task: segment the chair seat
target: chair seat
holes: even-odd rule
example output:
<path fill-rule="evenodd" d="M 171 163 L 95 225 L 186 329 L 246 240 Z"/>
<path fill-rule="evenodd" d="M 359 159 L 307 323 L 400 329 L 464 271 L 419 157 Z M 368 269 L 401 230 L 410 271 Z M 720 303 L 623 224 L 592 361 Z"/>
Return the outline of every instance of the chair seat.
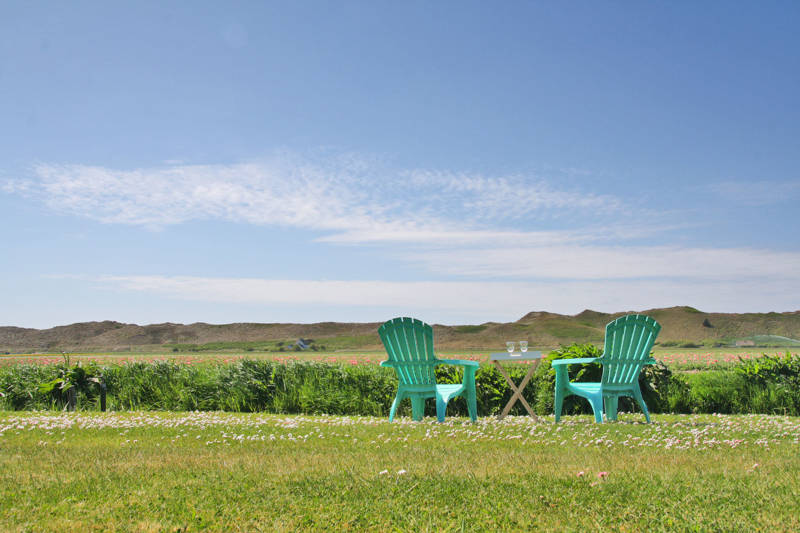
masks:
<path fill-rule="evenodd" d="M 436 388 L 437 393 L 441 396 L 447 401 L 451 398 L 458 395 L 464 388 L 464 384 L 454 384 L 438 385 L 437 383 Z"/>
<path fill-rule="evenodd" d="M 600 392 L 601 388 L 601 383 L 592 383 L 594 382 L 586 383 L 577 383 L 571 382 L 569 384 L 569 388 L 574 391 L 579 392 L 583 392 L 587 394 L 596 394 Z"/>

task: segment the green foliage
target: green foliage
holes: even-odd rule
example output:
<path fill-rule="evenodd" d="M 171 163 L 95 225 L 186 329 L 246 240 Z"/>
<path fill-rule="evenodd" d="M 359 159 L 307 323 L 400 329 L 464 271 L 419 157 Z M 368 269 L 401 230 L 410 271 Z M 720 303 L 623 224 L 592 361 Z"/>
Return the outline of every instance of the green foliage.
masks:
<path fill-rule="evenodd" d="M 13 410 L 44 409 L 51 408 L 53 403 L 49 395 L 41 391 L 39 384 L 55 379 L 58 369 L 53 365 L 41 365 L 23 364 L 0 368 L 0 408 Z"/>
<path fill-rule="evenodd" d="M 208 364 L 188 365 L 167 361 L 158 361 L 154 363 L 134 363 L 110 368 L 107 377 L 110 406 L 119 409 L 197 410 L 222 410 L 242 412 L 263 411 L 278 413 L 337 414 L 381 414 L 388 411 L 395 385 L 391 371 L 370 366 L 348 365 L 336 365 L 314 362 L 291 362 L 284 364 L 267 360 L 250 360 L 244 359 L 228 364 Z"/>
<path fill-rule="evenodd" d="M 735 370 L 750 380 L 754 380 L 760 383 L 775 382 L 786 383 L 792 385 L 797 385 L 800 378 L 800 355 L 793 354 L 789 352 L 782 356 L 780 355 L 769 355 L 765 353 L 759 358 L 753 359 L 740 359 L 740 365 Z"/>
<path fill-rule="evenodd" d="M 550 320 L 544 323 L 544 328 L 546 332 L 554 337 L 564 339 L 577 339 L 602 340 L 603 336 L 602 330 L 596 327 L 581 325 L 569 320 Z"/>
<path fill-rule="evenodd" d="M 728 370 L 709 370 L 701 372 L 685 374 L 682 379 L 683 387 L 675 379 L 667 396 L 669 409 L 673 411 L 703 413 L 776 413 L 796 415 L 800 413 L 800 356 L 788 354 L 772 356 L 764 354 L 760 358 L 749 360 L 740 359 L 739 363 Z"/>
<path fill-rule="evenodd" d="M 165 344 L 164 348 L 170 350 L 174 353 L 197 353 L 220 352 L 276 352 L 285 351 L 286 341 L 222 341 L 199 344 L 185 343 L 177 343 Z M 316 344 L 313 339 L 306 339 L 310 349 L 315 351 L 328 349 L 325 345 Z M 353 343 L 352 338 L 342 338 L 342 343 Z M 303 351 L 298 347 L 294 347 L 293 351 Z M 288 343 L 292 344 L 293 340 Z"/>
<path fill-rule="evenodd" d="M 746 390 L 747 382 L 742 376 L 735 372 L 712 370 L 693 374 L 687 374 L 686 379 L 689 391 L 688 406 L 693 413 L 719 413 L 748 412 L 746 404 L 747 395 Z"/>
<path fill-rule="evenodd" d="M 466 334 L 473 333 L 477 333 L 481 332 L 488 327 L 485 325 L 465 325 L 461 326 L 453 327 L 453 331 L 457 333 L 462 333 Z"/>
<path fill-rule="evenodd" d="M 102 377 L 107 386 L 109 410 L 219 410 L 239 412 L 370 415 L 387 416 L 397 388 L 397 379 L 393 370 L 372 365 L 291 361 L 286 363 L 263 359 L 241 359 L 230 363 L 215 362 L 192 364 L 161 360 L 99 366 L 18 364 L 0 367 L 0 409 L 23 410 L 60 409 L 66 404 L 68 391 L 75 390 L 78 409 L 95 409 L 98 390 L 95 379 Z M 652 413 L 775 413 L 800 414 L 800 356 L 789 354 L 742 361 L 720 370 L 707 370 L 693 373 L 673 372 L 662 363 L 645 366 L 640 376 L 640 385 L 646 402 Z M 558 349 L 547 355 L 535 371 L 523 394 L 536 413 L 549 416 L 553 411 L 554 375 L 551 364 L 554 359 L 599 357 L 603 351 L 591 344 L 576 344 Z M 495 415 L 501 411 L 512 395 L 511 388 L 493 365 L 482 365 L 475 374 L 479 416 Z M 570 366 L 571 379 L 579 381 L 600 381 L 602 368 L 598 363 Z M 458 366 L 442 365 L 436 368 L 439 383 L 460 383 L 463 375 Z M 570 396 L 565 403 L 565 414 L 590 414 L 588 402 Z M 529 367 L 523 364 L 510 363 L 503 366 L 516 384 L 522 381 Z M 466 400 L 457 397 L 448 405 L 448 416 L 467 416 Z M 621 398 L 620 411 L 639 412 L 632 400 Z M 410 415 L 410 401 L 405 401 L 397 414 Z M 434 401 L 426 402 L 426 415 L 434 416 Z M 510 414 L 526 414 L 518 402 Z"/>
<path fill-rule="evenodd" d="M 94 362 L 89 362 L 85 368 L 79 360 L 74 366 L 70 366 L 69 360 L 69 356 L 65 356 L 64 364 L 58 365 L 58 377 L 50 381 L 40 384 L 40 391 L 47 393 L 53 392 L 57 389 L 63 393 L 68 391 L 74 387 L 83 390 L 87 390 L 90 383 L 100 383 L 101 372 Z"/>
<path fill-rule="evenodd" d="M 760 412 L 785 412 L 795 414 L 800 413 L 800 355 L 787 352 L 784 356 L 763 354 L 760 358 L 748 360 L 740 359 L 740 363 L 735 370 L 747 380 L 751 394 L 751 405 Z M 765 411 L 768 405 L 772 409 Z"/>
<path fill-rule="evenodd" d="M 164 345 L 165 349 L 170 349 L 174 352 L 239 352 L 243 351 L 250 352 L 254 351 L 269 352 L 279 351 L 279 348 L 286 343 L 279 341 L 222 341 L 199 344 L 187 343 L 173 343 Z"/>
<path fill-rule="evenodd" d="M 85 367 L 80 360 L 74 365 L 70 365 L 70 357 L 65 355 L 63 364 L 55 365 L 56 377 L 39 384 L 39 392 L 50 395 L 56 403 L 63 404 L 67 407 L 75 409 L 78 392 L 91 401 L 94 397 L 98 386 L 103 386 L 103 378 L 101 370 L 95 362 L 89 362 Z"/>

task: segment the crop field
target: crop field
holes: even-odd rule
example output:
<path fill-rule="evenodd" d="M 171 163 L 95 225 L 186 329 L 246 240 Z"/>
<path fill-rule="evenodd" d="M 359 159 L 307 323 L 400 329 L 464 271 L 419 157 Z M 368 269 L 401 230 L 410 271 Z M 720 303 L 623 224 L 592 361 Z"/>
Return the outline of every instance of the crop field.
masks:
<path fill-rule="evenodd" d="M 193 353 L 177 353 L 165 351 L 152 352 L 84 353 L 69 353 L 70 361 L 94 361 L 98 363 L 124 363 L 134 361 L 170 360 L 190 364 L 214 362 L 227 363 L 241 359 L 267 359 L 277 361 L 312 361 L 328 363 L 361 364 L 377 364 L 387 358 L 384 351 L 291 352 L 228 351 Z M 739 358 L 747 360 L 759 357 L 766 353 L 770 355 L 783 354 L 788 351 L 772 348 L 759 350 L 751 348 L 720 348 L 698 349 L 658 348 L 654 349 L 654 357 L 676 370 L 710 368 L 714 368 L 738 362 Z M 12 355 L 0 355 L 0 366 L 21 363 L 54 364 L 65 362 L 62 354 L 14 354 Z M 488 364 L 491 350 L 436 351 L 443 358 L 469 359 Z M 530 348 L 541 350 L 545 353 L 549 353 L 550 348 Z M 789 351 L 795 354 L 799 352 L 795 349 Z"/>
<path fill-rule="evenodd" d="M 618 423 L 593 424 L 588 416 L 568 416 L 557 426 L 551 418 L 509 417 L 502 421 L 484 416 L 474 425 L 461 418 L 450 418 L 442 425 L 429 418 L 417 424 L 404 417 L 394 423 L 375 417 L 294 416 L 218 413 L 82 413 L 0 413 L 0 531 L 198 531 L 397 530 L 410 531 L 513 530 L 728 531 L 743 530 L 797 531 L 800 527 L 800 418 L 779 416 L 657 415 L 649 426 L 639 414 L 622 414 Z"/>

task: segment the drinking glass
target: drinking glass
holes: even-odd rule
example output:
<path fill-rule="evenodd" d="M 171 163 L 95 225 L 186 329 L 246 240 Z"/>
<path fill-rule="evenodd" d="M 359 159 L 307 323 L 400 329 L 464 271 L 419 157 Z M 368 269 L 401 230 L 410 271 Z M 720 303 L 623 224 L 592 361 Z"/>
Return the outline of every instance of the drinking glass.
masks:
<path fill-rule="evenodd" d="M 507 350 L 511 356 L 512 353 L 513 355 L 515 344 L 513 341 L 508 341 L 510 342 L 506 342 Z"/>
<path fill-rule="evenodd" d="M 528 346 L 528 341 L 519 341 L 520 349 L 521 352 L 523 353 L 527 352 Z"/>

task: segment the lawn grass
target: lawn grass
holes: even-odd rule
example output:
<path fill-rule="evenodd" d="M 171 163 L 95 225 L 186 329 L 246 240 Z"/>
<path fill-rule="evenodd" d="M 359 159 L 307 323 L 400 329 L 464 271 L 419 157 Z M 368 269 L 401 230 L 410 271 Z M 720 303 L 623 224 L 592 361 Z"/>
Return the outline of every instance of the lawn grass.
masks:
<path fill-rule="evenodd" d="M 653 424 L 644 424 L 641 414 L 622 414 L 618 423 L 596 425 L 587 416 L 567 417 L 556 426 L 550 418 L 510 417 L 501 422 L 486 416 L 473 425 L 461 418 L 450 418 L 442 425 L 429 418 L 420 423 L 365 417 L 317 417 L 219 413 L 106 413 L 0 412 L 0 531 L 276 531 L 301 530 L 452 531 L 459 530 L 636 531 L 740 531 L 744 529 L 782 531 L 800 530 L 800 418 L 773 416 L 655 415 Z"/>

